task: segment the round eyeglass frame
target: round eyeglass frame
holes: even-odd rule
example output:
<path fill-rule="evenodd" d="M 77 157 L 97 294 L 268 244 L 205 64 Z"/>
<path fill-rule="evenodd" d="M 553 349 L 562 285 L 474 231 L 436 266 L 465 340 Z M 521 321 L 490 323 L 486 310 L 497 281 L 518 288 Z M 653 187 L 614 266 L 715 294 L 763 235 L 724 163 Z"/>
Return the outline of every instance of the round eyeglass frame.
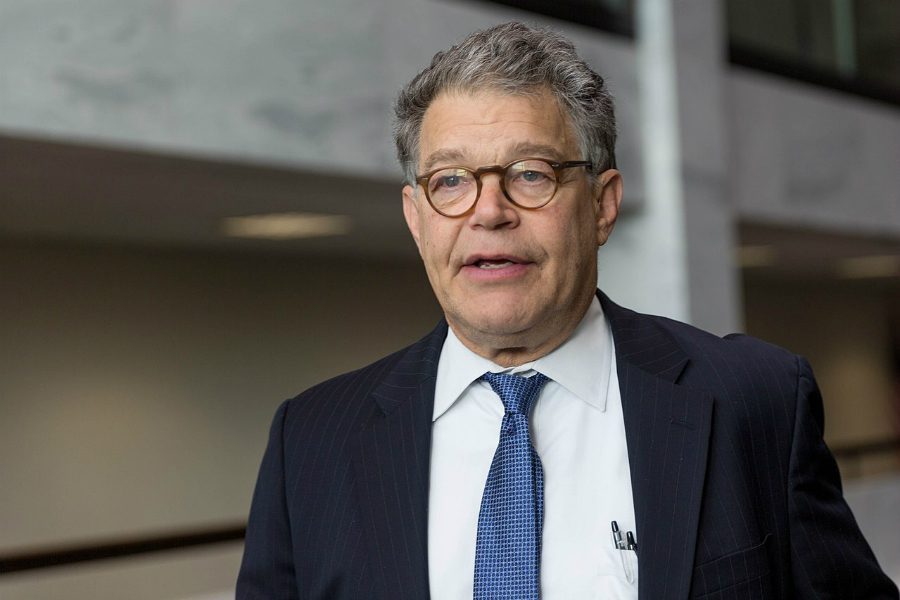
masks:
<path fill-rule="evenodd" d="M 457 218 L 465 216 L 472 212 L 480 198 L 482 187 L 482 175 L 489 173 L 495 173 L 499 175 L 499 184 L 505 198 L 517 207 L 527 210 L 537 210 L 547 205 L 554 197 L 559 188 L 562 171 L 566 169 L 578 167 L 586 167 L 591 168 L 593 164 L 586 160 L 558 162 L 536 157 L 527 157 L 515 160 L 505 165 L 491 165 L 472 169 L 468 167 L 455 165 L 443 166 L 432 170 L 417 177 L 415 181 L 423 188 L 427 200 L 432 209 L 440 215 L 450 218 Z M 551 167 L 555 174 L 554 189 L 548 196 L 547 200 L 536 206 L 526 206 L 517 202 L 511 197 L 506 188 L 506 178 L 509 168 L 514 165 L 526 161 L 540 161 Z M 467 171 L 474 176 L 476 183 L 476 195 L 470 206 L 458 214 L 449 214 L 437 208 L 432 201 L 428 189 L 428 183 L 432 176 L 441 171 L 450 169 L 459 169 Z"/>

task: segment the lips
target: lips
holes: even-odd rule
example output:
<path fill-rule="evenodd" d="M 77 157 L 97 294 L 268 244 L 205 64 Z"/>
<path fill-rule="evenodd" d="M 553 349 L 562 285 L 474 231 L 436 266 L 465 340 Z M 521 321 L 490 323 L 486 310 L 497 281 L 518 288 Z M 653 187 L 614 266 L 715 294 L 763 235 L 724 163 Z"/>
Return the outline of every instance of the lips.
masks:
<path fill-rule="evenodd" d="M 493 269 L 500 269 L 514 264 L 518 264 L 511 261 L 505 260 L 481 260 L 472 265 L 482 269 L 490 270 Z"/>
<path fill-rule="evenodd" d="M 474 267 L 485 270 L 491 270 L 500 269 L 514 265 L 525 264 L 531 262 L 522 257 L 510 255 L 473 255 L 466 258 L 463 267 Z"/>
<path fill-rule="evenodd" d="M 480 254 L 469 256 L 460 268 L 461 274 L 473 283 L 488 284 L 508 283 L 520 280 L 530 272 L 534 266 L 534 262 L 522 256 L 502 254 Z"/>

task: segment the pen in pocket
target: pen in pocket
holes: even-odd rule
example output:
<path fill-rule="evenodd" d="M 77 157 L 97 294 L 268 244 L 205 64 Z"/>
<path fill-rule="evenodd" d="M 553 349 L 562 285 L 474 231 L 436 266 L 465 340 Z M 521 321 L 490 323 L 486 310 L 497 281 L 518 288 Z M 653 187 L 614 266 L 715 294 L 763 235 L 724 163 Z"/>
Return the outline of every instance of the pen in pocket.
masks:
<path fill-rule="evenodd" d="M 612 521 L 611 525 L 614 548 L 618 551 L 623 570 L 626 580 L 630 583 L 634 583 L 634 572 L 631 563 L 631 557 L 627 557 L 625 553 L 629 551 L 636 552 L 637 546 L 633 532 L 627 531 L 624 540 L 618 525 L 617 521 Z"/>

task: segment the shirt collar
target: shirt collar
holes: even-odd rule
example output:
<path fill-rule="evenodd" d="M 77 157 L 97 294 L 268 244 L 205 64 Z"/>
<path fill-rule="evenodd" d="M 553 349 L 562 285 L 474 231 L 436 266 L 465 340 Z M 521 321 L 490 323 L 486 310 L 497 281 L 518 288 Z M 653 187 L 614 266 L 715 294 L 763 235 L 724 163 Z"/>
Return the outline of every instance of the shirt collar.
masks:
<path fill-rule="evenodd" d="M 510 368 L 502 367 L 466 348 L 450 327 L 441 352 L 438 368 L 434 402 L 433 421 L 445 413 L 468 388 L 487 372 L 519 373 L 534 370 L 542 373 L 565 388 L 574 395 L 601 411 L 605 411 L 610 374 L 613 345 L 611 334 L 599 302 L 595 297 L 582 320 L 570 338 L 549 354 L 529 363 Z"/>

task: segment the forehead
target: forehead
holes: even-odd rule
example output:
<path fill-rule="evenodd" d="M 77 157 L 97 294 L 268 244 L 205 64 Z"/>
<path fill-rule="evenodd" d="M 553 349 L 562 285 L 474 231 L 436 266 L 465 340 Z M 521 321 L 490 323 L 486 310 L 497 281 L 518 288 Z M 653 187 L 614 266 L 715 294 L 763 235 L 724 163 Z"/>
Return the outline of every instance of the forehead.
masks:
<path fill-rule="evenodd" d="M 502 164 L 528 155 L 558 160 L 579 159 L 578 145 L 566 114 L 549 91 L 540 90 L 528 95 L 512 95 L 497 91 L 445 92 L 433 100 L 423 118 L 420 136 L 420 172 L 451 163 L 473 166 L 489 164 Z"/>

